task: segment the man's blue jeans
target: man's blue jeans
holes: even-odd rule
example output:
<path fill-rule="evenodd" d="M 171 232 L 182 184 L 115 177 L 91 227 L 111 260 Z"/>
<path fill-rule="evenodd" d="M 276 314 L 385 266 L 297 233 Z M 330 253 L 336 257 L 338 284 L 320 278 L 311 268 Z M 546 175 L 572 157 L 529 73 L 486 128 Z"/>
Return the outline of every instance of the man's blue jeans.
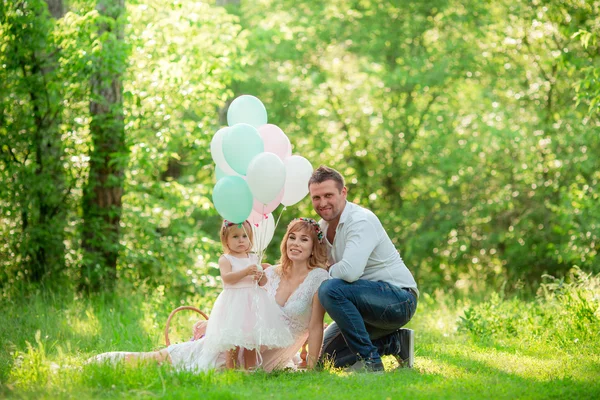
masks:
<path fill-rule="evenodd" d="M 386 282 L 361 280 L 350 283 L 340 279 L 331 279 L 323 282 L 318 291 L 319 300 L 335 323 L 329 326 L 325 331 L 322 355 L 323 360 L 332 360 L 335 367 L 345 367 L 353 364 L 359 359 L 378 362 L 382 361 L 380 356 L 398 354 L 400 347 L 398 330 L 409 322 L 416 310 L 417 304 L 416 296 L 409 290 L 397 287 Z"/>

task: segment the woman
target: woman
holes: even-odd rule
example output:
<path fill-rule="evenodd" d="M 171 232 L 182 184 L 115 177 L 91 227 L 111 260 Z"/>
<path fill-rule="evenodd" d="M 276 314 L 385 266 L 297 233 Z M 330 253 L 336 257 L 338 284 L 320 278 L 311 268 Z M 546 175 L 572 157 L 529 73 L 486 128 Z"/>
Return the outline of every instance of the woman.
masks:
<path fill-rule="evenodd" d="M 308 337 L 309 350 L 307 360 L 307 368 L 313 368 L 316 364 L 323 340 L 323 321 L 325 312 L 318 299 L 317 291 L 321 283 L 330 277 L 324 267 L 327 259 L 325 249 L 322 243 L 323 234 L 317 222 L 308 218 L 297 218 L 290 223 L 281 244 L 281 256 L 280 265 L 264 270 L 268 280 L 264 287 L 282 309 L 285 321 L 294 339 L 294 344 L 285 348 L 261 349 L 260 355 L 263 361 L 259 366 L 268 372 L 277 369 L 293 366 L 294 357 Z M 207 363 L 203 338 L 196 341 L 171 345 L 166 349 L 154 352 L 140 353 L 110 352 L 93 357 L 93 361 L 117 361 L 123 359 L 130 361 L 141 359 L 152 359 L 162 362 L 169 362 L 177 368 L 195 371 L 225 367 L 225 353 L 221 354 L 217 359 Z"/>

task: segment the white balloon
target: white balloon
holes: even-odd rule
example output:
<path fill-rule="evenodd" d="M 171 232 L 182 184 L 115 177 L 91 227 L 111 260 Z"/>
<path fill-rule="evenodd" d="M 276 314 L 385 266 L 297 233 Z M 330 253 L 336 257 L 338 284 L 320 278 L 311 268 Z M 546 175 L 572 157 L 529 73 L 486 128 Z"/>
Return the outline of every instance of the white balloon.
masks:
<path fill-rule="evenodd" d="M 280 193 L 286 181 L 286 170 L 284 164 L 276 154 L 268 152 L 264 152 L 257 155 L 253 158 L 248 166 L 246 175 L 248 184 L 255 199 L 264 204 L 267 204 L 276 198 Z"/>
<path fill-rule="evenodd" d="M 215 163 L 221 170 L 225 175 L 229 175 L 240 176 L 237 172 L 230 167 L 225 158 L 223 152 L 222 145 L 224 136 L 230 128 L 229 127 L 225 127 L 218 130 L 213 137 L 210 148 L 212 157 Z"/>
<path fill-rule="evenodd" d="M 272 213 L 267 215 L 267 218 L 262 220 L 258 225 L 252 225 L 253 233 L 253 245 L 252 250 L 257 253 L 264 251 L 273 238 L 275 230 L 275 222 Z"/>
<path fill-rule="evenodd" d="M 313 171 L 313 167 L 307 159 L 301 156 L 293 155 L 284 160 L 284 162 L 286 173 L 286 178 L 284 186 L 284 195 L 280 203 L 287 207 L 295 204 L 304 198 L 308 192 L 308 183 Z"/>

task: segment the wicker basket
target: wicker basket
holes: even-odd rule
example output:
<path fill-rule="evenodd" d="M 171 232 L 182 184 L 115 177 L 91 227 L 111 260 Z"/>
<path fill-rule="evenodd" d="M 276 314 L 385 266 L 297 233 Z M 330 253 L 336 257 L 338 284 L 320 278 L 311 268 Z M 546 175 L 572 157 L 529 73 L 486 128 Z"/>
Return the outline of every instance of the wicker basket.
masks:
<path fill-rule="evenodd" d="M 192 306 L 182 306 L 173 310 L 170 314 L 167 320 L 165 330 L 165 340 L 166 346 L 170 346 L 169 331 L 170 323 L 175 314 L 183 310 L 189 310 L 194 311 L 199 314 L 206 320 L 208 320 L 209 316 L 197 308 Z M 197 339 L 199 338 L 195 338 L 193 339 Z"/>

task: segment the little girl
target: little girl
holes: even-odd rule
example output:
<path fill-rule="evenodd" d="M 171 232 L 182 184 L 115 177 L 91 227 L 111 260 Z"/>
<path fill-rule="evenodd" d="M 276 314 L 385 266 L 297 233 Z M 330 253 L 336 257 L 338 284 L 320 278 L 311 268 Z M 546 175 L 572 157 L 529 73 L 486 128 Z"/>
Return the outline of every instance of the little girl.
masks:
<path fill-rule="evenodd" d="M 242 351 L 243 368 L 250 369 L 257 366 L 257 351 L 263 346 L 270 348 L 280 348 L 289 346 L 293 341 L 292 336 L 284 322 L 282 311 L 264 289 L 257 286 L 266 284 L 266 278 L 258 264 L 258 257 L 250 251 L 252 244 L 252 229 L 248 220 L 239 225 L 224 220 L 220 234 L 221 242 L 225 253 L 219 258 L 219 267 L 224 289 L 215 302 L 207 325 L 204 348 L 205 356 L 227 352 L 226 363 L 227 368 L 234 368 L 239 358 L 239 352 Z"/>

